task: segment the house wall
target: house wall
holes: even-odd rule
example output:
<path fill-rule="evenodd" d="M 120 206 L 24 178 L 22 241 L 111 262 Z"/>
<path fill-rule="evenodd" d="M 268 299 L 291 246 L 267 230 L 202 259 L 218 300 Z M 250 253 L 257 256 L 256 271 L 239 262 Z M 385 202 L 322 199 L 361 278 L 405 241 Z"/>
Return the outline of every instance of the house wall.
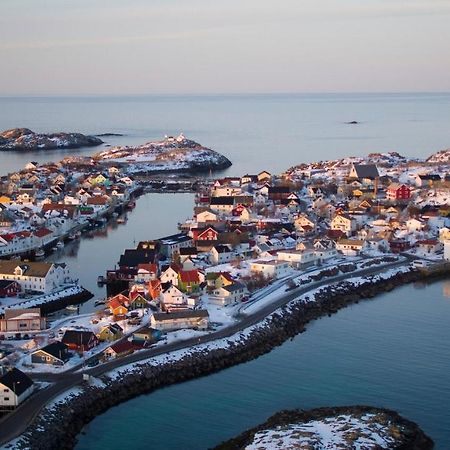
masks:
<path fill-rule="evenodd" d="M 13 390 L 9 389 L 6 385 L 0 384 L 0 407 L 5 407 L 9 408 L 14 407 L 22 403 L 26 398 L 30 396 L 34 389 L 34 385 L 31 386 L 19 396 L 15 395 Z"/>
<path fill-rule="evenodd" d="M 170 331 L 174 330 L 190 328 L 207 329 L 208 325 L 208 318 L 190 318 L 176 319 L 160 321 L 156 321 L 152 315 L 151 320 L 151 326 L 156 329 L 163 331 Z"/>

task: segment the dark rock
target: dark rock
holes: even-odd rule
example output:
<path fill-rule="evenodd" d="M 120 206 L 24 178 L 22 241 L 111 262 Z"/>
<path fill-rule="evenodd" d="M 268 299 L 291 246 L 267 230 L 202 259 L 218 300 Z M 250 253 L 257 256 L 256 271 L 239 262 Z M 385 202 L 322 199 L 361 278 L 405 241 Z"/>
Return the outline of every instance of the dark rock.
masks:
<path fill-rule="evenodd" d="M 36 133 L 26 128 L 17 128 L 0 133 L 0 151 L 23 151 L 46 150 L 61 148 L 71 149 L 75 148 L 97 146 L 104 142 L 97 137 L 93 136 L 85 135 L 78 133 L 54 133 L 50 134 Z"/>
<path fill-rule="evenodd" d="M 434 445 L 433 441 L 414 423 L 404 418 L 394 411 L 386 409 L 367 406 L 356 406 L 327 407 L 314 409 L 307 411 L 301 410 L 283 411 L 279 412 L 272 416 L 264 423 L 256 427 L 246 431 L 237 437 L 229 440 L 217 446 L 212 450 L 242 450 L 253 442 L 254 437 L 256 433 L 266 430 L 273 430 L 281 426 L 287 426 L 291 424 L 300 424 L 318 420 L 336 418 L 340 415 L 348 415 L 358 417 L 368 414 L 373 414 L 378 418 L 377 423 L 391 427 L 393 426 L 399 429 L 398 435 L 395 438 L 395 443 L 391 448 L 394 450 L 429 450 L 433 449 Z M 348 450 L 354 448 L 350 442 Z"/>

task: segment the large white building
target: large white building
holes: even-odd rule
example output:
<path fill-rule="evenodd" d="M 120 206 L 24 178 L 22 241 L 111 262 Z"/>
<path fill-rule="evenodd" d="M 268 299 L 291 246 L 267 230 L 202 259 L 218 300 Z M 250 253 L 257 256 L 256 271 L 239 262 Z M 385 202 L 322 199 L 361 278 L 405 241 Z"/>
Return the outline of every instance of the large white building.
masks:
<path fill-rule="evenodd" d="M 289 263 L 284 261 L 270 260 L 266 261 L 258 261 L 251 263 L 251 273 L 259 273 L 263 275 L 267 278 L 271 278 L 276 279 L 281 278 L 289 274 Z"/>
<path fill-rule="evenodd" d="M 33 392 L 34 388 L 33 382 L 29 377 L 19 370 L 14 368 L 8 371 L 0 377 L 0 409 L 6 410 L 15 408 L 27 398 Z"/>
<path fill-rule="evenodd" d="M 0 263 L 0 280 L 12 280 L 17 282 L 21 287 L 23 291 L 32 291 L 45 293 L 49 293 L 72 281 L 69 270 L 66 264 L 62 264 L 41 262 L 27 262 L 2 260 Z"/>

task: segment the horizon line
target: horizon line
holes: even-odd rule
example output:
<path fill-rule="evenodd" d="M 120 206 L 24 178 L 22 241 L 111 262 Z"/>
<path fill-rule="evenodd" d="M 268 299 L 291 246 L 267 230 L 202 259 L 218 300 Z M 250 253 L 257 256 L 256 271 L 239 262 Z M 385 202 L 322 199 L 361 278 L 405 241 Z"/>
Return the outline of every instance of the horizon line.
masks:
<path fill-rule="evenodd" d="M 282 91 L 278 92 L 274 91 L 260 92 L 192 92 L 177 93 L 175 92 L 159 93 L 132 93 L 126 94 L 100 93 L 84 93 L 74 94 L 63 93 L 53 94 L 49 93 L 29 94 L 8 94 L 0 93 L 0 99 L 25 98 L 109 98 L 114 97 L 119 98 L 142 97 L 207 97 L 220 96 L 224 97 L 243 96 L 275 96 L 298 95 L 371 95 L 415 95 L 446 94 L 450 94 L 450 91 L 442 91 L 436 90 L 424 91 L 419 91 L 314 91 L 310 92 L 300 91 Z"/>

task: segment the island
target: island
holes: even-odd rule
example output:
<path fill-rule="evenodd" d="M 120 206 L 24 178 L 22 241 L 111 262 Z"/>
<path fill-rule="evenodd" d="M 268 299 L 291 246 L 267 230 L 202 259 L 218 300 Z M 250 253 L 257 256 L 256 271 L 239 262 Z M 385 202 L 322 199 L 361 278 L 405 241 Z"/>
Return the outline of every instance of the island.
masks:
<path fill-rule="evenodd" d="M 97 163 L 107 163 L 127 167 L 127 172 L 132 174 L 143 173 L 172 172 L 221 170 L 230 167 L 232 164 L 230 160 L 221 154 L 185 137 L 182 133 L 178 137 L 166 136 L 163 140 L 159 141 L 149 142 L 139 146 L 118 146 L 99 152 L 93 156 L 93 160 Z"/>
<path fill-rule="evenodd" d="M 280 449 L 315 450 L 329 448 L 344 450 L 357 449 L 392 449 L 429 450 L 434 447 L 433 441 L 414 423 L 403 418 L 395 411 L 367 406 L 345 406 L 332 408 L 320 408 L 307 411 L 297 410 L 280 412 L 269 418 L 265 423 L 245 432 L 239 436 L 216 446 L 215 450 L 257 450 Z"/>
<path fill-rule="evenodd" d="M 61 132 L 48 134 L 34 132 L 27 128 L 14 128 L 0 133 L 0 151 L 29 151 L 42 150 L 65 149 L 73 149 L 83 147 L 91 147 L 103 144 L 103 141 L 98 137 L 76 133 Z"/>

